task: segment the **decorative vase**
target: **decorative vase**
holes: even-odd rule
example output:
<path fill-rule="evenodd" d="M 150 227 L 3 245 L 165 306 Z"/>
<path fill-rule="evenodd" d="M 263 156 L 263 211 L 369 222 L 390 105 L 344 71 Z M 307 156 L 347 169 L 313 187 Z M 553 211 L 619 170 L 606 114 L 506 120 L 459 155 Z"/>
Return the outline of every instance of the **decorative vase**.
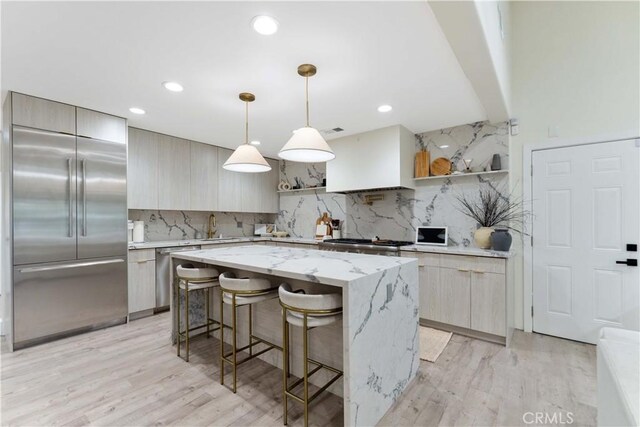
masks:
<path fill-rule="evenodd" d="M 501 159 L 499 154 L 495 154 L 492 156 L 491 169 L 493 171 L 501 170 Z"/>
<path fill-rule="evenodd" d="M 507 229 L 496 229 L 491 235 L 491 249 L 498 251 L 509 251 L 510 247 L 512 243 L 512 237 Z"/>
<path fill-rule="evenodd" d="M 487 249 L 491 248 L 491 236 L 494 230 L 488 227 L 480 227 L 475 231 L 474 235 L 474 239 L 477 247 L 483 249 Z"/>

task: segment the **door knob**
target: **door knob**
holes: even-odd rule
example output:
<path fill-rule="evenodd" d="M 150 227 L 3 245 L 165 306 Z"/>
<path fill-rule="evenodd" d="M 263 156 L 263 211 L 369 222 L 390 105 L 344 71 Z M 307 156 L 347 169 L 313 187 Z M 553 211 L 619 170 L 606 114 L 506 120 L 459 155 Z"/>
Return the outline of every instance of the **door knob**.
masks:
<path fill-rule="evenodd" d="M 616 264 L 625 264 L 625 265 L 637 267 L 638 265 L 638 260 L 636 259 L 628 259 L 625 261 L 616 261 Z"/>

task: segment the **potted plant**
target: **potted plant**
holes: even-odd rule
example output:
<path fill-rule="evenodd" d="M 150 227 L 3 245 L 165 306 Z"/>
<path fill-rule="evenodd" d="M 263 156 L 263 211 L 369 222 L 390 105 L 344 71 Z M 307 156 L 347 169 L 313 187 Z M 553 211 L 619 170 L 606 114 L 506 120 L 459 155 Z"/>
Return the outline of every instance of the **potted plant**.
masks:
<path fill-rule="evenodd" d="M 473 196 L 462 194 L 455 196 L 459 204 L 456 208 L 462 213 L 477 222 L 478 228 L 474 234 L 475 243 L 480 248 L 487 249 L 491 248 L 495 250 L 508 251 L 511 245 L 512 238 L 508 230 L 527 235 L 524 231 L 525 220 L 530 213 L 523 209 L 524 204 L 522 200 L 513 196 L 513 194 L 500 191 L 488 183 L 480 184 L 477 195 Z"/>

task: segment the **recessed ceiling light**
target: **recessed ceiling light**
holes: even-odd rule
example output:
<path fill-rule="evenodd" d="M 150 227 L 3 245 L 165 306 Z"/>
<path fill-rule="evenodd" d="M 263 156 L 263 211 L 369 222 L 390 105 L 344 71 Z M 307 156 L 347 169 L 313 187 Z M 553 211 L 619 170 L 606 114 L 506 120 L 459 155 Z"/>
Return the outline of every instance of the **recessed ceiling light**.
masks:
<path fill-rule="evenodd" d="M 168 90 L 174 92 L 182 92 L 184 87 L 180 84 L 176 82 L 170 81 L 166 81 L 162 83 L 163 87 Z"/>
<path fill-rule="evenodd" d="M 392 108 L 390 105 L 386 105 L 386 104 L 378 107 L 378 112 L 384 113 L 389 112 L 393 109 Z"/>
<path fill-rule="evenodd" d="M 136 107 L 131 107 L 129 110 L 130 112 L 135 114 L 142 115 L 146 113 L 146 112 L 144 109 Z"/>
<path fill-rule="evenodd" d="M 272 17 L 264 15 L 260 15 L 253 18 L 252 25 L 255 31 L 262 35 L 271 35 L 276 33 L 278 29 L 278 21 Z"/>
<path fill-rule="evenodd" d="M 449 147 L 449 145 L 443 145 L 439 146 L 439 148 L 444 149 Z"/>
<path fill-rule="evenodd" d="M 257 146 L 261 144 L 261 142 L 257 140 L 254 140 L 249 143 L 252 145 L 253 145 Z"/>

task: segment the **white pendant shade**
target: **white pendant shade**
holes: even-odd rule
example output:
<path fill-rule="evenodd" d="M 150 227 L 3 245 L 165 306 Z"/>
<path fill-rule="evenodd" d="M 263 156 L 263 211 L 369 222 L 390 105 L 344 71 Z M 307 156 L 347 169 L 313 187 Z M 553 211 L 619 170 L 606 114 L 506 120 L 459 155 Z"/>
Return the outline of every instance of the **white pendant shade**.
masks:
<path fill-rule="evenodd" d="M 238 147 L 226 161 L 223 166 L 224 169 L 237 172 L 246 172 L 251 173 L 266 172 L 271 170 L 271 166 L 269 164 L 259 152 L 255 146 L 247 144 L 243 144 Z"/>
<path fill-rule="evenodd" d="M 335 155 L 330 147 L 319 132 L 319 131 L 311 127 L 304 127 L 294 131 L 292 136 L 287 143 L 283 146 L 278 155 L 283 159 L 296 162 L 305 162 L 309 163 L 320 162 L 325 162 L 334 159 Z"/>

